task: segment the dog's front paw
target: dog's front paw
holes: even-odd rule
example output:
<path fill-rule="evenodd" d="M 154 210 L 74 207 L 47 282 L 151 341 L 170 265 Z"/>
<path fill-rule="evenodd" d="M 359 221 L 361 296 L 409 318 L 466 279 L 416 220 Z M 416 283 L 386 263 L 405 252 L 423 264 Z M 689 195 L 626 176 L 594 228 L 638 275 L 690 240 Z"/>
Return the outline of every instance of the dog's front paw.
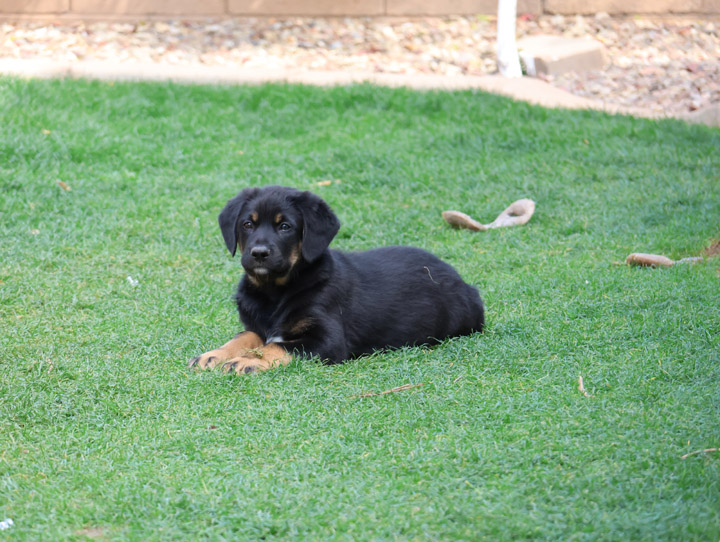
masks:
<path fill-rule="evenodd" d="M 199 356 L 192 358 L 188 363 L 188 368 L 211 369 L 217 366 L 223 359 L 216 350 L 212 350 L 214 351 L 207 352 Z"/>
<path fill-rule="evenodd" d="M 261 360 L 255 357 L 244 356 L 242 357 L 233 359 L 227 362 L 222 365 L 222 371 L 226 373 L 247 374 L 266 369 L 261 362 Z"/>
<path fill-rule="evenodd" d="M 222 362 L 246 355 L 247 352 L 263 346 L 263 341 L 258 335 L 252 332 L 242 332 L 237 335 L 231 340 L 220 347 L 193 358 L 188 363 L 188 368 L 210 369 L 214 368 Z"/>
<path fill-rule="evenodd" d="M 277 344 L 271 344 L 258 348 L 250 349 L 241 356 L 232 359 L 223 364 L 222 369 L 225 372 L 233 372 L 237 374 L 246 374 L 254 372 L 262 371 L 278 367 L 282 365 L 287 365 L 291 360 L 290 354 Z"/>

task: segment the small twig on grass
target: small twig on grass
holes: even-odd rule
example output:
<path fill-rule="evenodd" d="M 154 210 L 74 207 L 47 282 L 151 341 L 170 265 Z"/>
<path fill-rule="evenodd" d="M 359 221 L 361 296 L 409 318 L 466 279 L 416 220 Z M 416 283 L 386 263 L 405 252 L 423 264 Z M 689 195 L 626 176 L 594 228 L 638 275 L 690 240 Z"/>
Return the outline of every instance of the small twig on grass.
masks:
<path fill-rule="evenodd" d="M 593 397 L 586 390 L 584 386 L 584 384 L 582 376 L 579 376 L 578 381 L 578 390 L 586 397 Z"/>
<path fill-rule="evenodd" d="M 691 456 L 697 455 L 705 453 L 720 452 L 720 448 L 706 448 L 708 449 L 699 450 L 688 453 L 680 457 L 684 460 Z"/>
<path fill-rule="evenodd" d="M 352 398 L 360 398 L 376 396 L 399 392 L 415 388 L 421 387 L 425 384 L 421 383 L 419 384 L 407 384 L 394 388 L 380 392 L 368 392 L 361 394 L 352 396 Z"/>

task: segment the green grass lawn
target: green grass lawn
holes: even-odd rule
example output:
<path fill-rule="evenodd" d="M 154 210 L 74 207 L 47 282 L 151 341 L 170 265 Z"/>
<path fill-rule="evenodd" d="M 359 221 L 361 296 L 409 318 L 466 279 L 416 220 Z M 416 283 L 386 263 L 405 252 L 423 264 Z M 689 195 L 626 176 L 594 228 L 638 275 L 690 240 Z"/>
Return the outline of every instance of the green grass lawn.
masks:
<path fill-rule="evenodd" d="M 630 252 L 654 252 L 677 258 L 701 254 L 720 234 L 720 130 L 586 112 L 551 111 L 476 92 L 417 92 L 360 86 L 320 89 L 297 86 L 219 87 L 65 81 L 26 81 L 0 80 L 0 516 L 15 521 L 0 540 L 247 540 L 720 540 L 720 453 L 683 454 L 720 446 L 720 258 L 664 270 L 618 266 Z M 485 334 L 445 341 L 438 346 L 380 353 L 338 366 L 296 361 L 284 369 L 242 377 L 186 370 L 186 360 L 224 342 L 240 329 L 232 298 L 242 267 L 226 251 L 215 218 L 226 201 L 244 186 L 280 183 L 317 192 L 334 208 L 343 225 L 333 247 L 350 250 L 402 243 L 426 248 L 453 264 L 485 297 L 488 324 Z M 441 220 L 441 211 L 455 208 L 488 223 L 515 198 L 534 198 L 538 210 L 528 226 L 478 233 L 451 229 Z M 423 386 L 378 396 L 357 397 L 407 384 Z M 581 375 L 589 397 L 577 390 Z"/>

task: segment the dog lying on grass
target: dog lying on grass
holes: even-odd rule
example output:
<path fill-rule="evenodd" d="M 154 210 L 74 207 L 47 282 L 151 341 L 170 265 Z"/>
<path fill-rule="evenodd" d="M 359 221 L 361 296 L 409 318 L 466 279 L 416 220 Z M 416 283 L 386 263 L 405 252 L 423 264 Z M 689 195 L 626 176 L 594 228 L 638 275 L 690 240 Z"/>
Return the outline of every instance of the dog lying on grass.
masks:
<path fill-rule="evenodd" d="M 324 201 L 314 194 L 279 185 L 260 188 L 247 188 L 230 200 L 219 215 L 219 226 L 228 249 L 233 256 L 238 248 L 245 273 L 238 286 L 236 298 L 240 318 L 246 330 L 222 346 L 191 359 L 188 366 L 204 369 L 222 364 L 223 370 L 245 373 L 268 369 L 289 363 L 291 355 L 314 356 L 334 364 L 377 350 L 438 342 L 444 338 L 481 332 L 484 324 L 484 307 L 477 290 L 464 282 L 453 268 L 428 252 L 414 247 L 394 246 L 354 253 L 345 253 L 327 248 L 341 226 L 338 218 Z"/>

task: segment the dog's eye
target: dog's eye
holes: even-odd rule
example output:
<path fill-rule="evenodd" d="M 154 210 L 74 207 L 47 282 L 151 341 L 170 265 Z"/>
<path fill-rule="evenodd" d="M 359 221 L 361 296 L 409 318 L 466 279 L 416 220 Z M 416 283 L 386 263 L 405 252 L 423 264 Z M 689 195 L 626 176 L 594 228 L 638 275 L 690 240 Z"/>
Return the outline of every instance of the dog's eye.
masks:
<path fill-rule="evenodd" d="M 242 225 L 245 230 L 249 230 L 253 228 L 253 224 L 252 221 L 246 220 L 248 221 L 244 221 Z"/>
<path fill-rule="evenodd" d="M 279 230 L 282 231 L 288 231 L 292 229 L 292 227 L 290 224 L 283 222 L 278 227 Z"/>

